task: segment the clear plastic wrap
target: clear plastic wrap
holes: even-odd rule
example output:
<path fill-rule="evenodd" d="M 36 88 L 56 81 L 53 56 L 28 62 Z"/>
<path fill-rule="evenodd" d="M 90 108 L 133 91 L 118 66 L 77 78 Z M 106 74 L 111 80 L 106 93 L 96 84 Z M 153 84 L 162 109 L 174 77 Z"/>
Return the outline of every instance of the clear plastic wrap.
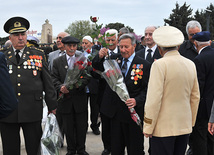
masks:
<path fill-rule="evenodd" d="M 43 134 L 41 140 L 41 155 L 59 155 L 59 151 L 61 147 L 63 140 L 62 135 L 59 128 L 58 123 L 54 114 L 50 113 L 47 118 L 47 120 L 44 129 Z"/>

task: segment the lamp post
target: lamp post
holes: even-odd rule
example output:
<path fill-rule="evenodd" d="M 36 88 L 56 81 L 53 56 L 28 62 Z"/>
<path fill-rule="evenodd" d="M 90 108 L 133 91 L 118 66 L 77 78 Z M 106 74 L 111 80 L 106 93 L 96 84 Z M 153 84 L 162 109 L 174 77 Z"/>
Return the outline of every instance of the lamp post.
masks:
<path fill-rule="evenodd" d="M 207 17 L 206 26 L 206 30 L 209 31 L 210 19 L 210 15 L 212 12 L 213 11 L 207 9 L 205 10 L 206 12 Z"/>

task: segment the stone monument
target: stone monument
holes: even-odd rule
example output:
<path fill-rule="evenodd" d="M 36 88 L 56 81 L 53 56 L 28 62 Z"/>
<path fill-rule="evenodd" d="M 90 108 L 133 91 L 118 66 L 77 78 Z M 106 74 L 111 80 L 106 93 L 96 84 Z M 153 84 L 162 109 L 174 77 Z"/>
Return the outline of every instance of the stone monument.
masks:
<path fill-rule="evenodd" d="M 46 19 L 45 22 L 46 23 L 42 25 L 41 41 L 41 43 L 52 43 L 52 25 L 50 24 L 48 19 Z"/>

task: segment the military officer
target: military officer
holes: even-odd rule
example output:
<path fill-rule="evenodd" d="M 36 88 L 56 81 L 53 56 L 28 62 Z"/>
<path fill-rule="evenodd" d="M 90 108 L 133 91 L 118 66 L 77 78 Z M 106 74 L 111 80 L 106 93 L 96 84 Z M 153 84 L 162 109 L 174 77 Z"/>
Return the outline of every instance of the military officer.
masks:
<path fill-rule="evenodd" d="M 12 17 L 4 24 L 4 28 L 5 32 L 10 33 L 9 37 L 13 46 L 4 51 L 5 56 L 7 60 L 8 69 L 9 69 L 10 78 L 18 100 L 18 108 L 7 117 L 0 120 L 0 125 L 1 135 L 3 147 L 3 155 L 20 155 L 20 128 L 22 128 L 24 136 L 25 141 L 25 145 L 26 151 L 28 155 L 37 155 L 39 149 L 40 141 L 42 134 L 41 122 L 43 110 L 43 90 L 45 93 L 45 100 L 49 111 L 55 113 L 57 104 L 56 100 L 56 96 L 54 88 L 51 77 L 49 73 L 47 64 L 45 60 L 45 56 L 43 52 L 34 47 L 26 47 L 27 40 L 27 36 L 26 32 L 30 25 L 28 20 L 22 17 Z"/>

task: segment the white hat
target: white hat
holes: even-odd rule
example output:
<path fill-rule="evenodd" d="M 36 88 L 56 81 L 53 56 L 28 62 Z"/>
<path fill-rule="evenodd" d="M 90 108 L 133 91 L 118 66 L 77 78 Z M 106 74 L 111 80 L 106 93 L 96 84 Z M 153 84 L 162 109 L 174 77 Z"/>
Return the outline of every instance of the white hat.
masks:
<path fill-rule="evenodd" d="M 85 39 L 92 43 L 93 41 L 91 37 L 90 36 L 86 36 L 82 38 Z"/>
<path fill-rule="evenodd" d="M 184 38 L 183 34 L 180 30 L 175 27 L 171 26 L 163 26 L 157 29 L 153 32 L 153 36 L 152 36 L 154 41 L 158 46 L 163 47 L 174 47 L 182 44 L 184 40 Z"/>

